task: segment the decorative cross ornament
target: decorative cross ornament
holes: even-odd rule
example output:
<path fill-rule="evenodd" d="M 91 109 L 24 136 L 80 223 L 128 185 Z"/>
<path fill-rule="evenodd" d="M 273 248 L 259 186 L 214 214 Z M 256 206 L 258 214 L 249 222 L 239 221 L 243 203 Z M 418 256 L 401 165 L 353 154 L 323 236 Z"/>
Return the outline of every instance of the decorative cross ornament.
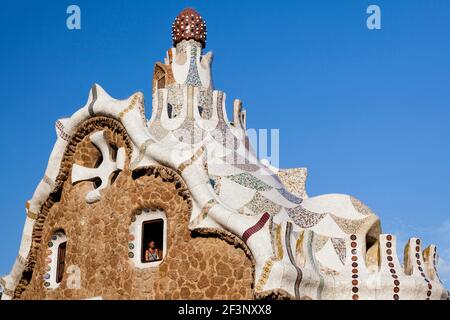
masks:
<path fill-rule="evenodd" d="M 125 161 L 125 148 L 118 148 L 116 159 L 113 159 L 110 147 L 104 135 L 105 131 L 100 131 L 92 134 L 90 137 L 91 142 L 100 150 L 102 157 L 102 162 L 97 168 L 89 168 L 74 164 L 72 170 L 72 184 L 82 181 L 86 181 L 98 178 L 101 180 L 100 186 L 93 190 L 87 193 L 85 198 L 87 203 L 93 203 L 101 199 L 101 191 L 109 187 L 111 183 L 111 179 L 113 174 L 124 169 Z"/>

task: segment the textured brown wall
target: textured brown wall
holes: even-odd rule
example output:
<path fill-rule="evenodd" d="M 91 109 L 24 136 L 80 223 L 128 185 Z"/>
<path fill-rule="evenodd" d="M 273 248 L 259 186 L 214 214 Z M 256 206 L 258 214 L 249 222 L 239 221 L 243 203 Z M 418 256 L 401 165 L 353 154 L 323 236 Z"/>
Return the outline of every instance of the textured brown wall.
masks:
<path fill-rule="evenodd" d="M 152 168 L 144 175 L 134 180 L 130 171 L 122 171 L 112 186 L 104 192 L 101 201 L 90 205 L 85 202 L 84 198 L 87 192 L 92 189 L 92 182 L 82 182 L 73 186 L 70 182 L 70 174 L 64 183 L 60 200 L 52 205 L 38 233 L 43 237 L 41 245 L 35 246 L 33 275 L 29 284 L 21 288 L 20 299 L 82 299 L 101 296 L 105 299 L 253 299 L 253 269 L 251 260 L 244 251 L 216 237 L 193 237 L 188 229 L 190 204 L 185 192 L 180 191 L 180 183 L 176 183 L 177 176 L 165 168 L 157 169 Z M 168 222 L 167 255 L 159 267 L 147 269 L 136 269 L 128 257 L 128 242 L 129 228 L 133 215 L 142 208 L 160 208 L 165 211 Z M 67 247 L 66 266 L 75 265 L 81 269 L 81 289 L 70 289 L 66 287 L 67 272 L 58 289 L 46 289 L 43 285 L 43 277 L 45 273 L 47 252 L 47 243 L 54 231 L 63 228 L 68 238 Z M 74 162 L 84 166 L 93 167 L 99 153 L 85 136 L 76 146 L 73 156 Z M 108 136 L 118 147 L 125 146 L 125 141 L 121 135 L 108 129 Z"/>

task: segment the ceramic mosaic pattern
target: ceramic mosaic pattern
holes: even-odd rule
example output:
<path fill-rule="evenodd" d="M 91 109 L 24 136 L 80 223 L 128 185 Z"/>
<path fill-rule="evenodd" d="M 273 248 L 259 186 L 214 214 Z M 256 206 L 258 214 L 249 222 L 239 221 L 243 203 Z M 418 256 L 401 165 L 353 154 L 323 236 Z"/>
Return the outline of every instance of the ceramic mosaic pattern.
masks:
<path fill-rule="evenodd" d="M 332 241 L 333 246 L 337 253 L 339 257 L 339 258 L 343 264 L 345 263 L 346 253 L 346 249 L 345 240 L 340 238 L 331 238 L 331 243 Z"/>
<path fill-rule="evenodd" d="M 295 299 L 351 299 L 352 295 L 341 287 L 350 283 L 355 261 L 343 265 L 348 257 L 363 259 L 362 247 L 369 230 L 376 230 L 372 237 L 380 237 L 378 229 L 372 227 L 378 223 L 378 217 L 364 204 L 351 196 L 334 194 L 317 197 L 306 197 L 305 185 L 306 171 L 298 168 L 274 173 L 258 161 L 247 159 L 242 150 L 249 149 L 248 138 L 243 130 L 229 123 L 224 110 L 225 97 L 223 92 L 203 87 L 202 81 L 209 81 L 210 66 L 197 65 L 197 49 L 202 47 L 201 43 L 190 40 L 179 42 L 172 52 L 178 56 L 187 56 L 190 47 L 191 59 L 173 67 L 175 81 L 184 78 L 181 83 L 172 84 L 166 89 L 154 90 L 152 119 L 146 125 L 142 123 L 142 100 L 137 101 L 139 108 L 129 108 L 129 100 L 115 100 L 97 85 L 91 90 L 87 104 L 76 115 L 64 120 L 64 135 L 58 139 L 45 176 L 57 186 L 62 186 L 62 179 L 70 174 L 71 164 L 69 160 L 60 161 L 72 142 L 69 138 L 84 123 L 100 113 L 119 123 L 116 128 L 122 128 L 128 140 L 128 166 L 111 187 L 105 190 L 121 197 L 106 196 L 104 205 L 112 212 L 129 212 L 125 209 L 138 203 L 151 205 L 154 197 L 165 207 L 170 224 L 177 225 L 176 232 L 169 233 L 183 249 L 189 241 L 191 231 L 201 232 L 218 240 L 197 255 L 219 254 L 210 270 L 214 275 L 205 282 L 209 284 L 203 289 L 195 282 L 204 268 L 198 266 L 204 259 L 191 259 L 181 251 L 168 249 L 166 266 L 159 271 L 171 279 L 172 266 L 180 265 L 181 260 L 192 267 L 189 277 L 195 291 L 185 290 L 190 286 L 176 283 L 185 276 L 178 273 L 174 282 L 168 279 L 150 289 L 133 282 L 131 289 L 127 281 L 136 276 L 128 269 L 123 285 L 127 290 L 110 294 L 101 292 L 108 297 L 196 298 L 211 297 L 248 297 L 254 285 L 253 297 L 279 297 Z M 150 179 L 145 188 L 137 181 L 124 179 L 130 168 L 134 170 L 146 167 L 149 163 L 178 173 L 188 191 L 180 198 L 171 193 L 173 185 Z M 220 244 L 217 234 L 225 234 L 236 243 L 246 242 L 243 246 L 252 260 L 254 271 L 253 285 L 246 280 L 235 285 L 237 267 L 243 260 L 226 258 L 232 254 Z M 379 290 L 392 290 L 392 276 L 381 271 L 373 276 L 378 278 L 375 290 L 362 279 L 358 279 L 358 298 L 376 298 Z M 428 297 L 429 288 L 402 287 L 405 298 L 448 298 L 448 293 L 439 281 L 426 277 L 434 287 Z M 39 212 L 52 191 L 47 183 L 42 182 L 30 203 L 31 212 Z M 165 91 L 172 108 L 172 119 L 166 120 L 175 125 L 169 130 L 161 123 Z M 124 241 L 117 243 L 124 261 L 128 261 L 128 222 L 120 222 Z M 16 288 L 16 296 L 25 291 L 26 281 L 20 279 L 20 269 L 18 278 L 5 280 L 7 292 Z M 200 218 L 196 223 L 188 225 L 190 209 L 186 202 L 195 204 Z M 63 185 L 69 193 L 80 187 L 83 192 L 92 187 L 89 181 L 76 185 Z M 56 210 L 52 218 L 57 219 L 56 212 L 80 212 L 72 208 L 69 196 L 63 199 L 69 207 Z M 75 205 L 83 209 L 88 219 L 101 219 L 89 213 L 95 212 L 85 203 Z M 425 283 L 422 275 L 402 275 L 402 284 L 415 282 L 405 280 L 415 277 Z M 199 105 L 202 109 L 200 124 L 193 116 L 193 112 Z M 41 253 L 33 251 L 21 254 L 35 260 Z M 212 164 L 221 164 L 221 170 L 210 173 Z M 359 265 L 357 274 L 362 277 L 368 271 Z M 226 155 L 213 153 L 219 146 L 225 151 Z M 46 223 L 38 213 L 39 228 Z M 188 155 L 176 156 L 181 151 L 192 150 Z M 227 273 L 227 278 L 215 274 L 220 270 Z M 152 281 L 148 275 L 140 275 L 145 282 Z M 97 282 L 96 287 L 115 287 Z M 187 101 L 182 101 L 185 89 L 188 93 Z M 183 217 L 183 223 L 177 224 L 177 217 Z M 328 276 L 332 276 L 334 281 L 323 281 Z M 395 248 L 389 248 L 392 256 L 396 254 Z M 218 268 L 221 260 L 228 266 Z M 89 272 L 95 274 L 95 268 L 90 267 Z M 187 114 L 186 119 L 180 119 L 181 114 Z M 148 294 L 143 296 L 141 290 L 147 290 Z M 168 201 L 173 203 L 174 207 L 167 206 Z M 359 239 L 357 245 L 351 237 Z M 126 116 L 119 114 L 127 109 Z M 229 252 L 223 257 L 220 251 Z M 37 240 L 33 250 L 38 250 Z M 61 131 L 62 122 L 57 125 Z M 300 268 L 297 261 L 303 261 Z"/>
<path fill-rule="evenodd" d="M 281 210 L 281 206 L 274 203 L 265 197 L 260 193 L 256 191 L 255 195 L 251 201 L 245 206 L 249 209 L 256 215 L 261 213 L 262 212 L 267 212 L 272 215 L 276 214 Z"/>
<path fill-rule="evenodd" d="M 200 86 L 201 86 L 201 81 L 199 77 L 198 70 L 197 61 L 196 63 L 197 53 L 197 46 L 191 46 L 190 52 L 191 54 L 190 65 L 188 75 L 186 80 L 185 85 Z"/>
<path fill-rule="evenodd" d="M 212 91 L 208 89 L 200 88 L 199 91 L 198 107 L 202 110 L 201 114 L 202 118 L 203 118 L 207 120 L 211 119 L 212 115 L 212 104 L 213 106 L 212 99 Z"/>
<path fill-rule="evenodd" d="M 237 183 L 245 187 L 258 191 L 267 191 L 271 189 L 271 187 L 266 184 L 252 175 L 248 173 L 242 173 L 237 175 L 229 176 L 226 178 Z"/>
<path fill-rule="evenodd" d="M 324 218 L 326 214 L 316 213 L 309 211 L 305 209 L 300 206 L 299 206 L 292 209 L 287 209 L 288 214 L 293 221 L 294 221 L 296 225 L 300 226 L 302 228 L 310 228 L 314 226 L 318 223 Z"/>

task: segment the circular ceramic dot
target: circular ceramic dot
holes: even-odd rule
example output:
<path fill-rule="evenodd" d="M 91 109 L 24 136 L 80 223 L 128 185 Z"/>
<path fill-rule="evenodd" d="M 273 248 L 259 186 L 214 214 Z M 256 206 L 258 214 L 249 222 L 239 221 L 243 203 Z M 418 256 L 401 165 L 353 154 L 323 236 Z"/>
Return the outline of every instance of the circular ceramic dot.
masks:
<path fill-rule="evenodd" d="M 421 276 L 425 278 L 426 278 L 426 276 L 422 271 Z"/>
<path fill-rule="evenodd" d="M 357 256 L 354 256 L 350 259 L 353 261 L 357 261 L 358 260 Z"/>
<path fill-rule="evenodd" d="M 134 244 L 133 243 L 129 243 L 128 247 L 129 247 L 130 250 L 133 250 L 134 248 Z"/>
<path fill-rule="evenodd" d="M 129 258 L 133 258 L 134 257 L 134 253 L 133 252 L 129 252 L 128 255 Z"/>
<path fill-rule="evenodd" d="M 353 286 L 357 286 L 358 284 L 358 280 L 352 280 L 352 284 Z"/>
<path fill-rule="evenodd" d="M 390 275 L 393 277 L 391 278 L 398 279 L 398 275 L 394 274 Z"/>
<path fill-rule="evenodd" d="M 397 287 L 394 287 L 393 291 L 396 293 L 397 293 L 401 290 Z"/>
<path fill-rule="evenodd" d="M 387 256 L 387 260 L 389 261 L 393 261 L 393 260 L 392 256 Z"/>
<path fill-rule="evenodd" d="M 357 266 L 358 268 L 358 263 L 354 262 L 353 264 L 352 262 L 352 267 L 356 268 Z"/>
<path fill-rule="evenodd" d="M 132 234 L 130 234 L 129 237 L 129 241 L 134 241 L 135 239 L 134 235 Z"/>
<path fill-rule="evenodd" d="M 48 282 L 44 282 L 44 286 L 47 287 L 51 286 L 50 285 L 50 283 Z"/>
<path fill-rule="evenodd" d="M 397 287 L 398 286 L 400 285 L 400 281 L 399 280 L 395 280 L 394 283 Z"/>
<path fill-rule="evenodd" d="M 417 239 L 416 242 L 417 245 L 421 244 L 420 243 L 420 239 Z"/>
<path fill-rule="evenodd" d="M 392 255 L 392 250 L 391 249 L 387 249 L 386 252 L 388 255 Z"/>
<path fill-rule="evenodd" d="M 46 280 L 48 280 L 50 278 L 50 274 L 47 273 L 42 277 Z"/>
<path fill-rule="evenodd" d="M 356 255 L 357 251 L 356 249 L 352 249 L 351 251 L 352 255 Z"/>
<path fill-rule="evenodd" d="M 352 242 L 351 245 L 352 248 L 354 248 L 358 245 L 357 244 L 356 242 Z"/>
<path fill-rule="evenodd" d="M 396 294 L 393 295 L 394 300 L 399 300 L 399 296 Z"/>
<path fill-rule="evenodd" d="M 428 297 L 431 296 L 431 291 L 427 291 L 427 295 Z"/>
<path fill-rule="evenodd" d="M 418 270 L 422 272 L 423 270 L 424 269 L 420 266 L 419 265 Z"/>
<path fill-rule="evenodd" d="M 417 252 L 415 255 L 416 259 L 419 259 L 420 257 L 420 256 Z"/>
<path fill-rule="evenodd" d="M 351 235 L 350 239 L 354 241 L 357 239 L 356 235 Z"/>
<path fill-rule="evenodd" d="M 360 297 L 356 294 L 355 293 L 352 297 L 353 300 L 358 300 L 359 298 Z"/>
<path fill-rule="evenodd" d="M 55 235 L 54 235 L 50 238 L 53 240 L 57 240 L 57 236 Z"/>
<path fill-rule="evenodd" d="M 392 236 L 391 235 L 387 235 L 386 238 L 389 242 L 390 241 L 392 240 Z"/>
<path fill-rule="evenodd" d="M 357 279 L 358 277 L 358 275 L 357 274 L 353 274 L 352 277 L 353 279 Z"/>
<path fill-rule="evenodd" d="M 359 291 L 357 287 L 353 287 L 352 290 L 353 293 L 357 293 Z"/>
<path fill-rule="evenodd" d="M 421 265 L 421 264 L 420 260 L 418 260 L 415 262 L 419 265 Z"/>
<path fill-rule="evenodd" d="M 51 242 L 48 242 L 48 247 L 51 247 L 49 248 L 53 247 L 53 242 L 49 241 Z"/>
<path fill-rule="evenodd" d="M 392 243 L 391 242 L 387 242 L 386 245 L 386 247 L 391 248 L 392 247 Z"/>
<path fill-rule="evenodd" d="M 429 282 L 428 284 L 428 287 L 431 291 L 432 287 L 432 286 Z"/>
<path fill-rule="evenodd" d="M 396 273 L 395 269 L 390 269 L 390 272 L 394 274 Z"/>
<path fill-rule="evenodd" d="M 420 252 L 420 247 L 416 246 L 418 247 L 415 248 L 416 252 Z"/>
<path fill-rule="evenodd" d="M 358 273 L 358 270 L 356 269 L 352 269 L 352 273 Z"/>
<path fill-rule="evenodd" d="M 388 265 L 390 268 L 394 268 L 394 264 L 392 263 L 388 263 Z"/>

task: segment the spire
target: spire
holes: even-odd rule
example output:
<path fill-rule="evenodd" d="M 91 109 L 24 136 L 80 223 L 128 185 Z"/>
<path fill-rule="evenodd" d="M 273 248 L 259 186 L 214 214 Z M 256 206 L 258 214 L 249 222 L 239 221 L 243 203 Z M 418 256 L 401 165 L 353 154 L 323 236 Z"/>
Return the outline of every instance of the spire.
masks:
<path fill-rule="evenodd" d="M 192 39 L 202 44 L 202 47 L 205 48 L 206 44 L 206 40 L 207 32 L 206 23 L 197 11 L 191 8 L 186 8 L 178 15 L 172 25 L 172 38 L 174 47 L 180 42 L 184 40 L 188 40 Z"/>

